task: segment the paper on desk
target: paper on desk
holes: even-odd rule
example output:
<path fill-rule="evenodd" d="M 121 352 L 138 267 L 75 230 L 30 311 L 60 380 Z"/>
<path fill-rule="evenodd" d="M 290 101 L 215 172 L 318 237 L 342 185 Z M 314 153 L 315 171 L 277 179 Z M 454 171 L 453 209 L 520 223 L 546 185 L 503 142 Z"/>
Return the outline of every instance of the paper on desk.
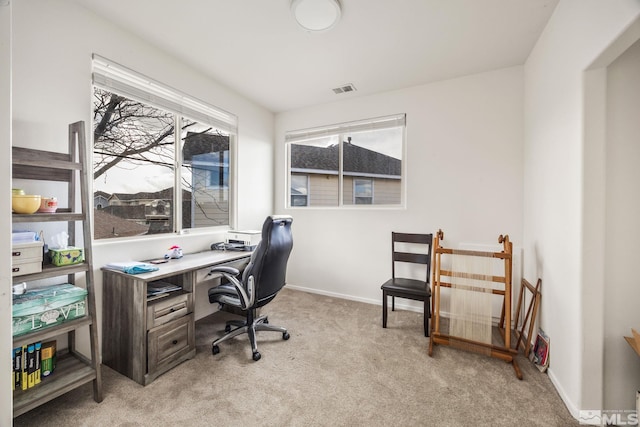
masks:
<path fill-rule="evenodd" d="M 128 262 L 115 262 L 105 265 L 105 268 L 116 270 L 124 272 L 128 274 L 137 274 L 155 271 L 159 270 L 158 267 L 148 263 L 140 262 L 130 261 Z"/>

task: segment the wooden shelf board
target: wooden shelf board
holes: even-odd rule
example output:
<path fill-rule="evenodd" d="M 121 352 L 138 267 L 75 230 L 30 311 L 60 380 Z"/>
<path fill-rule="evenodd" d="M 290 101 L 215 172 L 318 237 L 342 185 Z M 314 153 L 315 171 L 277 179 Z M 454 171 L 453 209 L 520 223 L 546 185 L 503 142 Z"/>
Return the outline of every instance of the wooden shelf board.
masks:
<path fill-rule="evenodd" d="M 96 370 L 82 360 L 68 353 L 57 358 L 55 371 L 49 377 L 43 378 L 41 383 L 30 389 L 26 390 L 13 390 L 13 416 L 16 417 L 61 395 L 83 384 L 93 381 L 96 377 Z"/>
<path fill-rule="evenodd" d="M 38 331 L 19 336 L 13 337 L 13 348 L 40 341 L 45 341 L 56 336 L 64 334 L 83 326 L 87 326 L 91 324 L 93 320 L 90 315 L 85 315 L 84 317 L 71 320 L 58 325 L 42 329 Z"/>

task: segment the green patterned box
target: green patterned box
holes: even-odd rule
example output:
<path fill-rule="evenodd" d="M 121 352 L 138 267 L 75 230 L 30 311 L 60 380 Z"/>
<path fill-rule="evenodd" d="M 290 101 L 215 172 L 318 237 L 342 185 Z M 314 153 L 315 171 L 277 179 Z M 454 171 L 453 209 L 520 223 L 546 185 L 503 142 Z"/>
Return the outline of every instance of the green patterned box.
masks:
<path fill-rule="evenodd" d="M 13 295 L 12 315 L 13 331 L 13 337 L 36 331 L 40 329 L 60 324 L 86 315 L 86 290 L 69 284 L 59 284 L 36 290 L 29 290 L 21 295 Z"/>
<path fill-rule="evenodd" d="M 75 264 L 82 263 L 84 259 L 83 256 L 83 248 L 72 247 L 68 247 L 64 249 L 49 249 L 49 253 L 51 257 L 51 261 L 53 265 L 58 266 L 72 265 Z"/>

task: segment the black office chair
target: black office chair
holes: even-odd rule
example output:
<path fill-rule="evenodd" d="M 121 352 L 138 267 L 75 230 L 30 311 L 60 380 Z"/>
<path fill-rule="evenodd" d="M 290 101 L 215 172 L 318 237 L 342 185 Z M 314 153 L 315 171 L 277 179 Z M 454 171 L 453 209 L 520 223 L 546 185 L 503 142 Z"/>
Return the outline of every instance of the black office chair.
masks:
<path fill-rule="evenodd" d="M 387 299 L 390 295 L 392 299 L 392 311 L 395 311 L 395 297 L 399 297 L 424 302 L 424 335 L 429 337 L 429 319 L 431 315 L 430 302 L 431 293 L 430 284 L 431 250 L 433 238 L 433 234 L 397 233 L 392 231 L 392 278 L 386 281 L 381 287 L 383 294 L 383 328 L 387 328 Z M 396 272 L 396 263 L 401 263 L 423 264 L 425 268 L 425 280 L 411 278 L 399 277 Z M 405 244 L 404 249 L 398 249 L 397 244 Z"/>
<path fill-rule="evenodd" d="M 227 305 L 238 308 L 246 313 L 246 321 L 228 321 L 225 328 L 225 335 L 213 342 L 212 347 L 213 354 L 220 353 L 219 344 L 243 333 L 248 333 L 253 353 L 253 360 L 258 361 L 261 356 L 257 349 L 256 338 L 256 331 L 274 331 L 281 332 L 284 340 L 288 340 L 290 336 L 285 328 L 268 324 L 267 316 L 256 317 L 257 309 L 269 303 L 285 285 L 285 278 L 288 259 L 293 245 L 291 229 L 292 220 L 291 216 L 268 216 L 262 227 L 261 241 L 254 251 L 249 262 L 241 276 L 239 270 L 233 267 L 219 266 L 212 268 L 211 273 L 221 273 L 229 282 L 213 288 L 208 291 L 210 303 L 217 303 L 222 306 Z M 231 326 L 237 326 L 232 331 Z"/>

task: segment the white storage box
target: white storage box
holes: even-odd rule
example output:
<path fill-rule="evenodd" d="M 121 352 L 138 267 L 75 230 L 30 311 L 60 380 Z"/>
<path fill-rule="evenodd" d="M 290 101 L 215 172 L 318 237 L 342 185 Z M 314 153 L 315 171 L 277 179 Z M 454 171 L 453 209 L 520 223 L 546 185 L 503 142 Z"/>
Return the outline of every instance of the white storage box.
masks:
<path fill-rule="evenodd" d="M 43 248 L 43 242 L 41 241 L 12 245 L 12 276 L 18 276 L 28 274 L 42 272 Z"/>

